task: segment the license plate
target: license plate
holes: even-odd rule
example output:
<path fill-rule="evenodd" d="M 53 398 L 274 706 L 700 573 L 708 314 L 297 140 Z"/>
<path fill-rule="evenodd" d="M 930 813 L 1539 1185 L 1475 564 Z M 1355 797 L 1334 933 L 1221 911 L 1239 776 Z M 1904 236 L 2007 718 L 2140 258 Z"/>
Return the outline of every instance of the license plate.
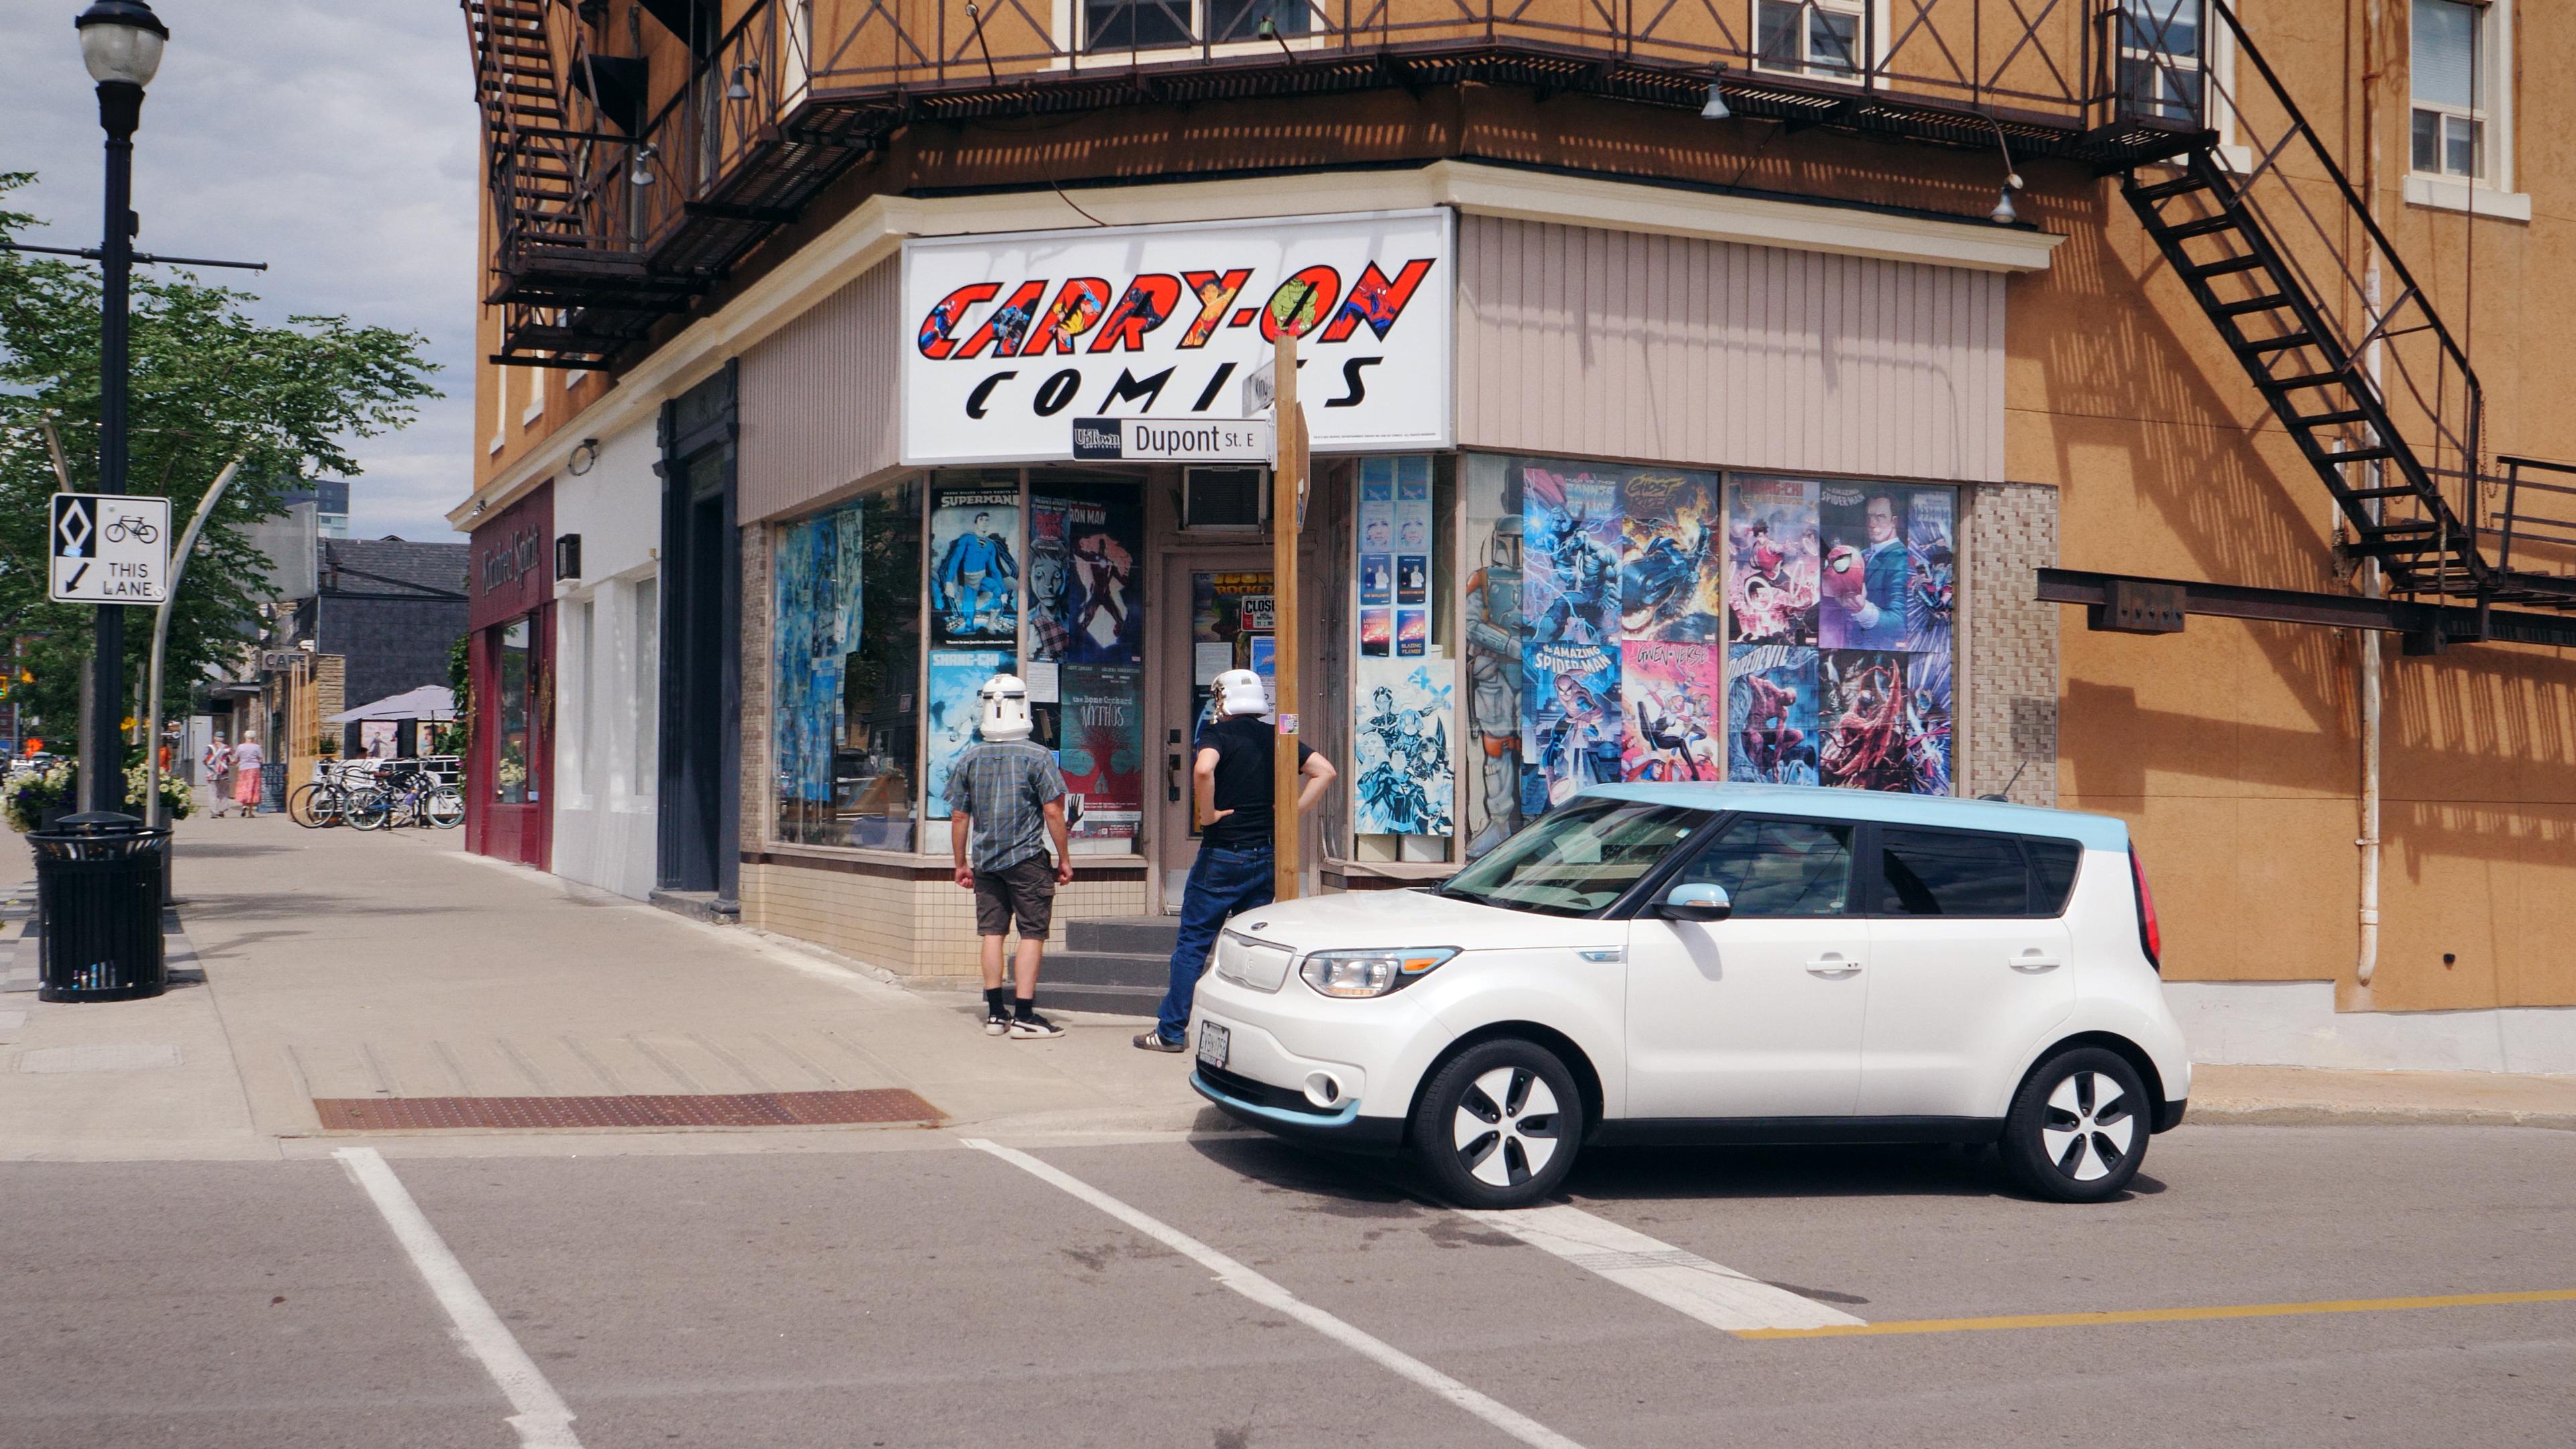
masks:
<path fill-rule="evenodd" d="M 1203 1022 L 1196 1057 L 1204 1064 L 1221 1070 L 1227 1065 L 1230 1048 L 1230 1032 L 1227 1027 L 1211 1022 Z"/>

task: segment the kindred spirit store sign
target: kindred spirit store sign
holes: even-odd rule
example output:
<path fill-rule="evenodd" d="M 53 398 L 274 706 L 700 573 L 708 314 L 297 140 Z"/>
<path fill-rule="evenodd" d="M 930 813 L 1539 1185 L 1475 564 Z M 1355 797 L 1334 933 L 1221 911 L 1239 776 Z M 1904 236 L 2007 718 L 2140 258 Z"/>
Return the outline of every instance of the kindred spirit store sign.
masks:
<path fill-rule="evenodd" d="M 1455 286 L 1453 213 L 1434 210 L 916 239 L 904 245 L 903 310 L 914 333 L 901 370 L 904 463 L 919 466 L 1072 460 L 1077 420 L 1136 419 L 1175 427 L 1245 419 L 1247 378 L 1270 361 L 1283 327 L 1299 335 L 1299 391 L 1316 451 L 1417 451 L 1449 447 Z"/>

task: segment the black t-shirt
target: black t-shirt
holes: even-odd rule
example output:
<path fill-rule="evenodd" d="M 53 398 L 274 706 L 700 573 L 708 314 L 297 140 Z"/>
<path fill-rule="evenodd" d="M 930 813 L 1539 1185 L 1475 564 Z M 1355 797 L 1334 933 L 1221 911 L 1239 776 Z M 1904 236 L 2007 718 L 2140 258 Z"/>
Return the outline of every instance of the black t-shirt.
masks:
<path fill-rule="evenodd" d="M 1257 715 L 1225 717 L 1200 729 L 1195 746 L 1197 750 L 1215 749 L 1219 756 L 1214 772 L 1213 807 L 1233 812 L 1205 827 L 1202 837 L 1203 846 L 1237 850 L 1270 848 L 1273 844 L 1276 733 L 1273 726 Z M 1315 752 L 1300 742 L 1297 757 L 1300 771 Z"/>

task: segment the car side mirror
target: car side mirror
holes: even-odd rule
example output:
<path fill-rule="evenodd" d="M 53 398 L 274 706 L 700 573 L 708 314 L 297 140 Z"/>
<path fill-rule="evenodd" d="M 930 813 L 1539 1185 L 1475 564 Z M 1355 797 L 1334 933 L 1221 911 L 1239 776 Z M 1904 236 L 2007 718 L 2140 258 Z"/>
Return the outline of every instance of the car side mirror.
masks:
<path fill-rule="evenodd" d="M 1726 920 L 1732 913 L 1731 898 L 1724 888 L 1714 884 L 1682 884 L 1674 886 L 1658 906 L 1658 914 L 1668 920 L 1710 923 Z"/>

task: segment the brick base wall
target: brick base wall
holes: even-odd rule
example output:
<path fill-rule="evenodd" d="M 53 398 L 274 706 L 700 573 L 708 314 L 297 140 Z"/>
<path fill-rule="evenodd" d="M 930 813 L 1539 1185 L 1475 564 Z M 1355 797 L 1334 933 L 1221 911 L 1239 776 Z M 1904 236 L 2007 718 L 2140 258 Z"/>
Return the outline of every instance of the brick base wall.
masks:
<path fill-rule="evenodd" d="M 2058 799 L 2058 707 L 2060 684 L 2057 605 L 2035 600 L 2035 570 L 2057 563 L 2058 490 L 2038 485 L 1994 484 L 1968 489 L 1962 538 L 1965 626 L 1962 632 L 1965 718 L 1955 722 L 1960 794 L 1973 796 L 2002 791 L 2019 769 L 2009 797 L 2017 803 L 2054 807 Z"/>
<path fill-rule="evenodd" d="M 980 969 L 972 896 L 945 875 L 915 877 L 907 868 L 894 867 L 891 874 L 863 873 L 771 857 L 742 863 L 741 922 L 813 943 L 901 975 L 917 977 L 973 977 Z M 1107 879 L 1081 875 L 1057 892 L 1049 944 L 1061 948 L 1067 921 L 1149 914 L 1143 870 L 1123 868 Z"/>

